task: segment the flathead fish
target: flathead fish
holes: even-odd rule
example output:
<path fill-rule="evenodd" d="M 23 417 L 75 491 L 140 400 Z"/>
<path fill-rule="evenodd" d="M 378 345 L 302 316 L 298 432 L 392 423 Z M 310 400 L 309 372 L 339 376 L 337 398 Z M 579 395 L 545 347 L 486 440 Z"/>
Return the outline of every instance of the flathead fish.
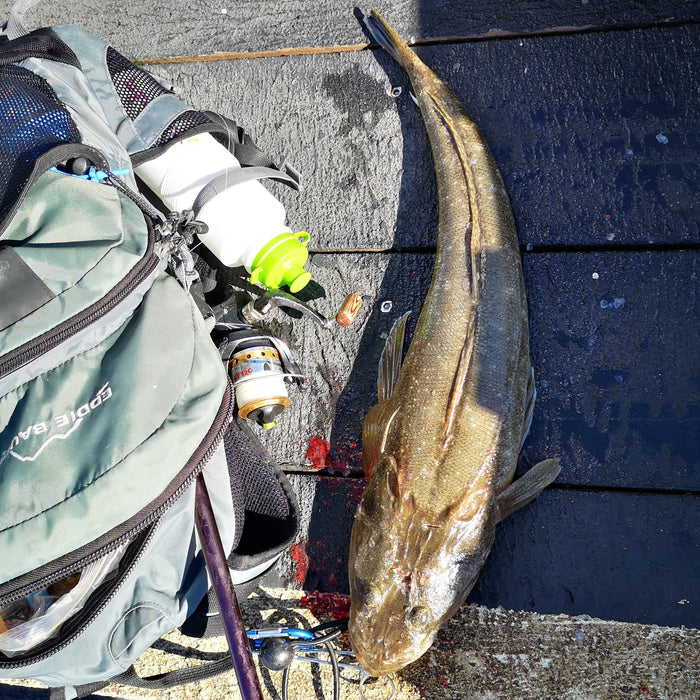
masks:
<path fill-rule="evenodd" d="M 405 358 L 401 361 L 405 317 L 395 324 L 384 349 L 378 381 L 379 403 L 370 410 L 363 425 L 363 466 L 369 478 L 353 523 L 349 559 L 349 576 L 351 597 L 350 640 L 362 667 L 373 676 L 395 671 L 417 659 L 429 648 L 439 628 L 455 613 L 470 591 L 492 546 L 496 522 L 531 500 L 559 474 L 557 459 L 541 462 L 512 484 L 517 458 L 531 421 L 535 391 L 529 355 L 527 308 L 516 228 L 507 195 L 495 162 L 476 125 L 454 95 L 373 9 L 366 22 L 373 37 L 407 70 L 426 128 L 433 153 L 439 200 L 439 230 L 432 281 Z"/>

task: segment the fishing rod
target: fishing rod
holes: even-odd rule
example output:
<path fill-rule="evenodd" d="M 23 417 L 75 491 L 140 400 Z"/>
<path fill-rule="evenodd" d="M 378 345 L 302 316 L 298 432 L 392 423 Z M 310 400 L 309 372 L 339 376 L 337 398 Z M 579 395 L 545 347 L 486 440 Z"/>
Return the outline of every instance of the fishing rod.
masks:
<path fill-rule="evenodd" d="M 334 325 L 349 326 L 363 302 L 360 294 L 352 293 L 347 296 L 336 313 L 327 318 L 292 295 L 273 289 L 256 299 L 248 298 L 245 307 L 237 308 L 238 292 L 212 310 L 215 321 L 215 330 L 225 335 L 218 348 L 230 371 L 239 415 L 254 420 L 267 429 L 274 427 L 274 418 L 290 404 L 283 381 L 293 381 L 301 387 L 303 376 L 286 343 L 257 326 L 274 308 L 289 308 L 309 317 L 322 327 L 330 330 Z M 271 669 L 283 671 L 283 700 L 287 699 L 290 667 L 295 658 L 331 665 L 334 679 L 334 700 L 339 700 L 341 666 L 360 668 L 339 662 L 338 653 L 329 643 L 347 629 L 347 620 L 343 626 L 319 626 L 311 632 L 283 630 L 258 631 L 252 634 L 246 632 L 203 475 L 199 473 L 196 481 L 195 520 L 198 534 L 219 607 L 225 636 L 243 700 L 264 700 L 253 659 L 253 653 L 260 654 L 261 663 Z M 321 648 L 329 655 L 329 661 L 310 658 L 309 653 Z M 365 679 L 361 678 L 360 695 L 364 698 L 363 688 Z"/>
<path fill-rule="evenodd" d="M 218 529 L 216 523 L 212 506 L 203 475 L 201 472 L 196 478 L 195 509 L 195 519 L 197 530 L 214 591 L 218 602 L 223 626 L 239 687 L 243 700 L 264 700 L 247 638 L 245 628 Z"/>

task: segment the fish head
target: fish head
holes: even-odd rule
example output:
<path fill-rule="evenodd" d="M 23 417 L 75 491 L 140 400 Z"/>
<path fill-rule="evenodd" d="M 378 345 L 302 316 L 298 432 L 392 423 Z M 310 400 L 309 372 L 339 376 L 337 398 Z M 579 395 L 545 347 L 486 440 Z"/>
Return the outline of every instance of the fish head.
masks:
<path fill-rule="evenodd" d="M 435 518 L 434 514 L 427 516 L 418 509 L 410 492 L 402 489 L 401 475 L 393 457 L 384 455 L 375 466 L 358 508 L 351 536 L 349 567 L 351 602 L 349 626 L 350 640 L 358 661 L 368 674 L 377 676 L 393 672 L 416 660 L 429 649 L 438 631 L 452 616 L 471 590 L 493 542 L 494 510 L 489 498 L 472 510 L 467 518 L 455 507 Z"/>

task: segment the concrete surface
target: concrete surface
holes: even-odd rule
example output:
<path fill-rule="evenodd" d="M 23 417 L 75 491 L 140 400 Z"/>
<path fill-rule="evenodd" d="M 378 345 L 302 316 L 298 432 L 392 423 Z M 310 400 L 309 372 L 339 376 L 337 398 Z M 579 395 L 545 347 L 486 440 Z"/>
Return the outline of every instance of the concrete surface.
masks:
<path fill-rule="evenodd" d="M 465 605 L 441 632 L 432 649 L 418 662 L 392 677 L 396 690 L 396 700 L 500 700 L 522 698 L 545 698 L 567 700 L 631 700 L 635 699 L 690 700 L 700 695 L 700 630 L 611 622 L 583 616 L 545 615 Z M 243 607 L 246 621 L 251 627 L 287 625 L 309 627 L 332 618 L 343 607 L 343 598 L 290 590 L 263 589 Z M 232 672 L 218 678 L 177 690 L 157 692 L 111 686 L 96 694 L 94 698 L 167 700 L 241 698 Z M 319 694 L 319 680 L 304 663 L 294 662 L 290 680 L 289 700 L 333 697 L 329 673 L 321 674 L 322 690 Z M 181 657 L 153 650 L 143 656 L 138 670 L 143 676 L 159 673 L 184 665 Z M 192 648 L 189 664 L 200 663 L 207 653 L 225 650 L 225 641 L 220 639 L 199 642 Z M 280 700 L 281 673 L 261 670 L 265 699 Z M 46 692 L 0 686 L 0 696 L 9 700 L 45 700 Z M 359 673 L 348 670 L 343 673 L 341 700 L 359 700 Z M 384 680 L 364 684 L 367 700 L 387 700 L 392 687 Z M 165 638 L 176 648 L 191 641 L 173 633 Z"/>

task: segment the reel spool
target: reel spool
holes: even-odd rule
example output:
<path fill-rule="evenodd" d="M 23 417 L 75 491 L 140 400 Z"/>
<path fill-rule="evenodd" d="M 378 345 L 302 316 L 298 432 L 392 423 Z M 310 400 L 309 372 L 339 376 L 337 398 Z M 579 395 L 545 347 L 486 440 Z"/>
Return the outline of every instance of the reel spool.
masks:
<path fill-rule="evenodd" d="M 238 329 L 230 331 L 226 340 L 220 347 L 221 357 L 227 361 L 240 417 L 253 420 L 266 429 L 271 429 L 275 423 L 275 418 L 292 403 L 289 398 L 286 383 L 294 381 L 301 385 L 303 376 L 288 347 L 281 339 L 263 333 L 258 329 L 246 324 L 236 324 Z"/>

